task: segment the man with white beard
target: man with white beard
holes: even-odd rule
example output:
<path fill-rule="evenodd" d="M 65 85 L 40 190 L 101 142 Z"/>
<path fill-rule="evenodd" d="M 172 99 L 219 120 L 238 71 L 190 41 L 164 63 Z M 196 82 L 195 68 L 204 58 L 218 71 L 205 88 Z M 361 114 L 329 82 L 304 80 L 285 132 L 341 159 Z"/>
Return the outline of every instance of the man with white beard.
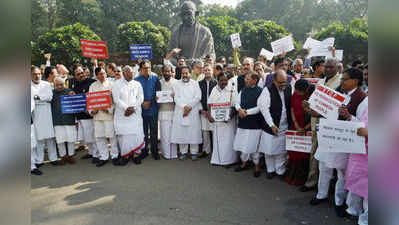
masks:
<path fill-rule="evenodd" d="M 49 82 L 41 80 L 41 75 L 40 68 L 33 66 L 31 69 L 32 80 L 31 85 L 31 95 L 33 96 L 35 103 L 35 110 L 33 114 L 33 123 L 35 128 L 35 132 L 37 143 L 35 154 L 35 162 L 39 167 L 43 164 L 44 160 L 44 145 L 47 145 L 49 159 L 52 165 L 59 165 L 56 148 L 54 128 L 53 125 L 51 107 L 51 101 L 53 97 L 52 87 Z"/>
<path fill-rule="evenodd" d="M 197 160 L 198 146 L 202 143 L 201 124 L 199 111 L 201 107 L 200 101 L 201 99 L 201 91 L 199 87 L 198 82 L 190 79 L 190 68 L 185 64 L 181 69 L 182 80 L 176 82 L 173 88 L 175 96 L 174 99 L 176 104 L 173 119 L 171 142 L 180 145 L 180 159 L 182 160 L 186 159 L 189 145 L 190 145 L 191 156 L 193 161 Z"/>
<path fill-rule="evenodd" d="M 170 135 L 172 131 L 173 116 L 175 105 L 175 103 L 163 103 L 159 104 L 159 111 L 160 129 L 160 133 L 161 149 L 163 157 L 167 159 L 172 159 L 177 158 L 177 145 L 171 143 L 171 139 Z M 173 96 L 173 86 L 177 81 L 175 78 L 171 77 L 171 66 L 165 64 L 162 68 L 162 73 L 163 79 L 160 80 L 161 87 L 161 91 L 171 91 Z"/>
<path fill-rule="evenodd" d="M 115 82 L 112 89 L 112 94 L 115 106 L 114 123 L 115 132 L 119 142 L 121 150 L 121 157 L 119 161 L 119 165 L 123 166 L 127 164 L 132 157 L 134 164 L 141 164 L 142 154 L 140 154 L 145 145 L 143 126 L 142 127 L 143 121 L 141 112 L 142 108 L 141 106 L 144 101 L 144 93 L 141 84 L 133 79 L 133 69 L 129 66 L 125 66 L 123 70 L 123 78 Z"/>

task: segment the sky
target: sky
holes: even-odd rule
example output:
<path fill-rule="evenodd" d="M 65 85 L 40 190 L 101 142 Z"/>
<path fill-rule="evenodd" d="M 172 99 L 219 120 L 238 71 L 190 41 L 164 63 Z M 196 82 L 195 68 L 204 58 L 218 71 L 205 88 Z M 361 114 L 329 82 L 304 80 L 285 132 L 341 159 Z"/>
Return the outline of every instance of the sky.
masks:
<path fill-rule="evenodd" d="M 219 4 L 225 6 L 231 6 L 235 7 L 241 0 L 200 0 L 205 4 Z"/>

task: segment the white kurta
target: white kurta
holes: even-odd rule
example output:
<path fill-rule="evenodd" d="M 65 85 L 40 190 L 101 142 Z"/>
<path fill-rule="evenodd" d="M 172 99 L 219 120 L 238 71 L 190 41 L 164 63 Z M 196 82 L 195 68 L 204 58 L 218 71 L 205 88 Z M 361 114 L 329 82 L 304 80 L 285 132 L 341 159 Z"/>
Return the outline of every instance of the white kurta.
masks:
<path fill-rule="evenodd" d="M 69 125 L 67 126 L 54 126 L 55 131 L 55 135 L 57 144 L 60 144 L 66 142 L 73 142 L 73 143 L 77 141 L 77 130 L 75 126 L 73 125 Z"/>
<path fill-rule="evenodd" d="M 263 131 L 262 132 L 260 143 L 259 151 L 264 153 L 267 155 L 278 155 L 287 153 L 286 148 L 285 131 L 288 130 L 287 110 L 291 109 L 286 109 L 285 104 L 284 91 L 279 91 L 281 102 L 282 100 L 282 110 L 281 115 L 280 124 L 276 125 L 280 131 L 278 136 L 271 135 Z M 270 127 L 274 126 L 273 120 L 271 116 L 270 110 L 270 106 L 271 102 L 269 88 L 265 88 L 262 92 L 261 96 L 258 99 L 258 106 L 265 120 Z"/>
<path fill-rule="evenodd" d="M 238 158 L 237 152 L 233 150 L 233 144 L 235 135 L 236 125 L 235 118 L 232 118 L 232 120 L 225 122 L 216 122 L 211 124 L 213 132 L 213 151 L 211 159 L 211 164 L 222 165 L 228 165 L 237 162 Z M 231 92 L 231 88 L 226 87 L 222 90 L 217 85 L 212 91 L 210 95 L 208 100 L 208 104 L 226 103 L 230 102 L 232 106 L 235 104 L 235 98 L 234 93 Z"/>
<path fill-rule="evenodd" d="M 201 123 L 200 118 L 199 110 L 201 106 L 200 99 L 201 101 L 201 91 L 197 81 L 191 80 L 189 82 L 185 83 L 181 80 L 177 81 L 173 88 L 175 96 L 174 99 L 176 104 L 173 118 L 173 122 L 171 138 L 172 143 L 181 144 L 198 144 L 202 143 Z M 191 112 L 185 117 L 183 117 L 184 107 L 187 106 L 191 106 L 192 108 Z"/>
<path fill-rule="evenodd" d="M 40 98 L 40 100 L 35 100 L 35 109 L 33 113 L 33 122 L 35 129 L 35 133 L 37 140 L 42 140 L 55 137 L 55 136 L 52 118 L 51 107 L 51 101 L 53 96 L 52 87 L 49 82 L 45 81 L 40 81 L 39 84 L 34 84 L 36 83 L 31 82 L 31 95 L 33 96 L 38 95 Z"/>
<path fill-rule="evenodd" d="M 260 129 L 247 129 L 237 128 L 237 129 L 234 140 L 233 148 L 235 151 L 239 151 L 247 154 L 254 153 L 258 152 L 259 144 L 260 139 L 262 130 Z M 258 113 L 259 113 L 259 107 L 253 107 L 255 108 L 248 109 L 246 110 L 248 115 L 254 115 Z M 236 99 L 236 102 L 235 107 L 237 111 L 241 108 L 241 92 Z"/>

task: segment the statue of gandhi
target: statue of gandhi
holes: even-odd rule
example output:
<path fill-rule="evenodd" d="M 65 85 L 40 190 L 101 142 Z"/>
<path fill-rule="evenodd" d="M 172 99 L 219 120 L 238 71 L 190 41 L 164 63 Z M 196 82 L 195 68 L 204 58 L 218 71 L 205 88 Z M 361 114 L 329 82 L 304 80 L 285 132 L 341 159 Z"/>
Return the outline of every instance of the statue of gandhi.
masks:
<path fill-rule="evenodd" d="M 204 59 L 208 54 L 215 60 L 215 54 L 213 36 L 208 27 L 204 26 L 197 21 L 196 20 L 196 16 L 198 16 L 198 12 L 195 4 L 191 1 L 186 1 L 182 3 L 181 8 L 180 15 L 182 19 L 182 24 L 175 30 L 172 33 L 169 45 L 169 51 L 176 49 L 181 49 L 180 56 L 184 56 L 189 63 L 194 60 L 199 59 Z M 172 63 L 176 65 L 178 56 L 174 55 L 171 59 Z"/>

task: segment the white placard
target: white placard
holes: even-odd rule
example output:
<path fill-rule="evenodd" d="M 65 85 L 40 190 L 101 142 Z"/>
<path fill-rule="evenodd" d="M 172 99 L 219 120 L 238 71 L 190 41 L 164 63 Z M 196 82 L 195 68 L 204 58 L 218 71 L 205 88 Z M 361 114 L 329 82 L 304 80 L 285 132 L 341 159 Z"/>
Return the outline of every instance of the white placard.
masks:
<path fill-rule="evenodd" d="M 343 59 L 343 50 L 335 50 L 335 57 L 340 61 L 344 60 Z M 333 57 L 332 54 L 332 52 L 330 51 L 324 56 L 331 58 Z"/>
<path fill-rule="evenodd" d="M 328 38 L 322 41 L 318 41 L 316 40 L 312 42 L 311 41 L 312 46 L 310 46 L 311 50 L 309 54 L 310 57 L 319 56 L 332 56 L 332 52 L 328 50 L 329 47 L 333 47 L 335 42 L 335 38 L 331 37 L 332 38 Z"/>
<path fill-rule="evenodd" d="M 266 57 L 266 59 L 270 61 L 274 57 L 274 53 L 267 50 L 263 48 L 262 47 L 260 54 L 258 55 Z"/>
<path fill-rule="evenodd" d="M 310 37 L 308 37 L 303 46 L 304 49 L 314 48 L 315 46 L 319 46 L 321 42 Z"/>
<path fill-rule="evenodd" d="M 310 153 L 312 149 L 312 132 L 307 132 L 302 135 L 301 135 L 296 131 L 289 130 L 285 132 L 286 136 L 286 150 L 289 151 L 301 152 Z"/>
<path fill-rule="evenodd" d="M 213 119 L 217 122 L 229 121 L 230 120 L 231 106 L 229 102 L 225 103 L 210 104 L 211 110 L 211 115 Z"/>
<path fill-rule="evenodd" d="M 347 96 L 342 94 L 323 85 L 317 85 L 316 89 L 315 90 L 309 99 L 310 108 L 322 115 L 324 117 L 328 119 L 337 120 L 338 118 L 338 110 L 340 106 L 344 104 L 348 100 Z"/>
<path fill-rule="evenodd" d="M 171 97 L 172 91 L 158 91 L 157 90 L 156 95 L 158 98 L 157 103 L 169 103 L 174 102 L 173 99 L 172 95 Z"/>
<path fill-rule="evenodd" d="M 356 135 L 358 128 L 365 127 L 364 123 L 360 122 L 356 122 L 335 120 L 320 119 L 319 129 L 317 137 L 318 137 L 318 151 L 325 152 L 355 153 L 360 154 L 366 154 L 365 137 Z"/>
<path fill-rule="evenodd" d="M 233 48 L 238 48 L 242 46 L 239 33 L 234 33 L 236 34 L 233 34 L 229 37 L 231 37 L 231 40 Z"/>
<path fill-rule="evenodd" d="M 279 55 L 283 53 L 284 52 L 286 53 L 291 51 L 295 49 L 292 36 L 287 36 L 283 38 L 272 42 L 271 45 L 274 55 Z"/>

